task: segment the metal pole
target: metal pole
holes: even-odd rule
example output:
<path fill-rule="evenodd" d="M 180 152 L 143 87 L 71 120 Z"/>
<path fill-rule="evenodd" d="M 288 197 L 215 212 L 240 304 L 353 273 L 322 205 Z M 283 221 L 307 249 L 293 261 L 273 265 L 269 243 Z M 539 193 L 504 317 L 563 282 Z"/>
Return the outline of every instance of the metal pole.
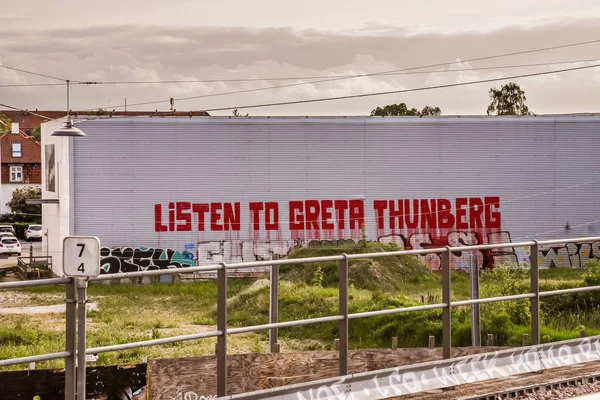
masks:
<path fill-rule="evenodd" d="M 446 252 L 440 254 L 442 270 L 442 302 L 446 304 L 446 308 L 443 308 L 442 317 L 443 330 L 442 334 L 443 338 L 442 342 L 443 346 L 443 358 L 447 359 L 451 358 L 451 285 L 450 262 L 450 247 L 446 246 Z"/>
<path fill-rule="evenodd" d="M 530 267 L 531 293 L 536 295 L 530 299 L 531 311 L 531 323 L 532 327 L 531 342 L 532 345 L 536 345 L 540 344 L 540 319 L 539 274 L 538 252 L 539 248 L 538 241 L 534 240 L 535 244 L 530 247 Z"/>
<path fill-rule="evenodd" d="M 78 304 L 77 311 L 78 317 L 77 326 L 78 324 L 77 333 L 77 400 L 86 400 L 86 314 L 87 292 L 88 281 L 84 278 L 78 278 L 77 286 L 78 294 Z"/>
<path fill-rule="evenodd" d="M 272 265 L 270 269 L 270 323 L 278 323 L 278 295 L 279 273 L 279 265 Z M 278 353 L 278 328 L 271 328 L 269 332 L 269 337 L 270 353 Z M 274 260 L 278 259 L 278 255 L 274 255 Z"/>
<path fill-rule="evenodd" d="M 66 342 L 65 351 L 69 352 L 72 354 L 65 359 L 65 399 L 76 399 L 76 321 L 77 317 L 76 294 L 76 280 L 71 278 L 70 282 L 66 284 L 66 317 Z"/>
<path fill-rule="evenodd" d="M 349 299 L 348 292 L 349 288 L 348 281 L 349 280 L 348 273 L 348 259 L 346 254 L 341 254 L 344 258 L 339 261 L 339 313 L 345 318 L 341 320 L 340 319 L 338 328 L 339 332 L 339 372 L 342 376 L 348 374 L 348 349 L 349 345 L 348 334 L 348 327 L 349 323 L 348 314 L 348 303 Z"/>
<path fill-rule="evenodd" d="M 472 346 L 481 346 L 480 316 L 480 304 L 473 304 L 471 307 L 471 319 L 472 323 L 471 328 L 472 342 Z M 479 268 L 476 255 L 471 253 L 470 272 L 470 289 L 471 299 L 479 299 Z"/>
<path fill-rule="evenodd" d="M 70 122 L 70 111 L 69 98 L 70 92 L 69 88 L 70 80 L 66 80 L 67 96 L 67 124 L 71 123 Z"/>
<path fill-rule="evenodd" d="M 227 268 L 226 263 L 222 262 L 217 274 L 218 295 L 217 310 L 217 329 L 222 332 L 217 338 L 217 397 L 223 397 L 227 395 Z"/>

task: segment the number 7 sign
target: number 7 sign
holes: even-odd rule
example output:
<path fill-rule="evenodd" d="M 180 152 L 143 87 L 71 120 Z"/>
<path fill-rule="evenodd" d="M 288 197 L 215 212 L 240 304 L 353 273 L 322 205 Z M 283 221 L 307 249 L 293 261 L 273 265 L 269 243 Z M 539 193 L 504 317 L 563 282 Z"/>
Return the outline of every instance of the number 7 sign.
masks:
<path fill-rule="evenodd" d="M 85 236 L 69 236 L 64 238 L 63 245 L 63 271 L 64 275 L 74 277 L 95 277 L 99 275 L 100 271 L 100 241 L 97 237 Z"/>

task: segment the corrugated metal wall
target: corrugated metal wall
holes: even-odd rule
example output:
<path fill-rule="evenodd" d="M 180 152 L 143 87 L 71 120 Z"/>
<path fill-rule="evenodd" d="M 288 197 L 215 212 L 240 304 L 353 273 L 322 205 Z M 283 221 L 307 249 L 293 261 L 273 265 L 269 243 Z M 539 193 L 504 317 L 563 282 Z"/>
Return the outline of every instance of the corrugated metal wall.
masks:
<path fill-rule="evenodd" d="M 393 240 L 408 247 L 468 243 L 597 235 L 600 231 L 600 209 L 597 198 L 600 193 L 600 163 L 596 154 L 600 125 L 600 117 L 538 117 L 504 118 L 475 117 L 471 118 L 152 118 L 107 119 L 83 122 L 78 125 L 88 136 L 74 140 L 74 235 L 97 235 L 107 247 L 166 248 L 193 253 L 196 262 L 253 260 L 287 252 L 295 244 L 334 244 L 337 239 L 361 239 L 360 229 L 346 229 L 289 231 L 289 200 L 364 200 L 364 230 L 371 240 Z M 383 222 L 378 221 L 374 200 L 426 200 L 440 207 L 439 199 L 449 200 L 455 217 L 457 198 L 489 199 L 499 197 L 500 205 L 486 210 L 480 215 L 483 227 L 465 217 L 468 226 L 436 227 L 419 225 L 414 228 L 391 228 L 388 206 L 383 212 Z M 195 215 L 191 231 L 156 232 L 155 205 L 161 205 L 160 221 L 169 231 L 168 212 L 169 202 L 212 203 L 240 203 L 240 230 L 226 231 L 210 230 L 211 214 L 206 214 L 206 230 L 200 233 Z M 279 208 L 279 229 L 266 231 L 262 220 L 260 231 L 254 231 L 249 202 L 276 202 Z M 501 226 L 485 226 L 485 214 L 494 211 L 501 212 Z M 217 210 L 218 223 L 223 223 L 223 210 Z M 528 253 L 521 252 L 518 260 L 528 259 Z M 561 257 L 560 250 L 555 250 L 555 262 Z M 587 251 L 591 254 L 599 250 L 595 246 Z M 336 224 L 335 210 L 331 219 Z"/>

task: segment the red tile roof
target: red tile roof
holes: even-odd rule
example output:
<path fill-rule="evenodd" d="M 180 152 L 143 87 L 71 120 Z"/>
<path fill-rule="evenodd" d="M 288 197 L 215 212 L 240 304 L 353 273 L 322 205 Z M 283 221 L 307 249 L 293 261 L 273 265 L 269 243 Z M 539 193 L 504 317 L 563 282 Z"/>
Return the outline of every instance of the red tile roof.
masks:
<path fill-rule="evenodd" d="M 29 135 L 33 129 L 42 123 L 49 120 L 61 118 L 66 116 L 66 111 L 38 111 L 37 109 L 34 111 L 4 110 L 0 110 L 0 114 L 4 114 L 14 122 L 19 123 L 19 128 Z M 169 112 L 147 111 L 114 111 L 111 115 L 118 116 L 143 116 L 147 115 L 154 116 L 179 116 L 183 117 L 196 116 L 210 116 L 206 111 L 191 111 L 185 112 L 179 111 Z M 83 115 L 95 115 L 94 111 L 71 111 L 72 116 Z M 44 119 L 40 115 L 48 117 L 48 119 Z M 31 114 L 33 112 L 38 115 Z M 109 111 L 106 112 L 108 116 Z"/>

